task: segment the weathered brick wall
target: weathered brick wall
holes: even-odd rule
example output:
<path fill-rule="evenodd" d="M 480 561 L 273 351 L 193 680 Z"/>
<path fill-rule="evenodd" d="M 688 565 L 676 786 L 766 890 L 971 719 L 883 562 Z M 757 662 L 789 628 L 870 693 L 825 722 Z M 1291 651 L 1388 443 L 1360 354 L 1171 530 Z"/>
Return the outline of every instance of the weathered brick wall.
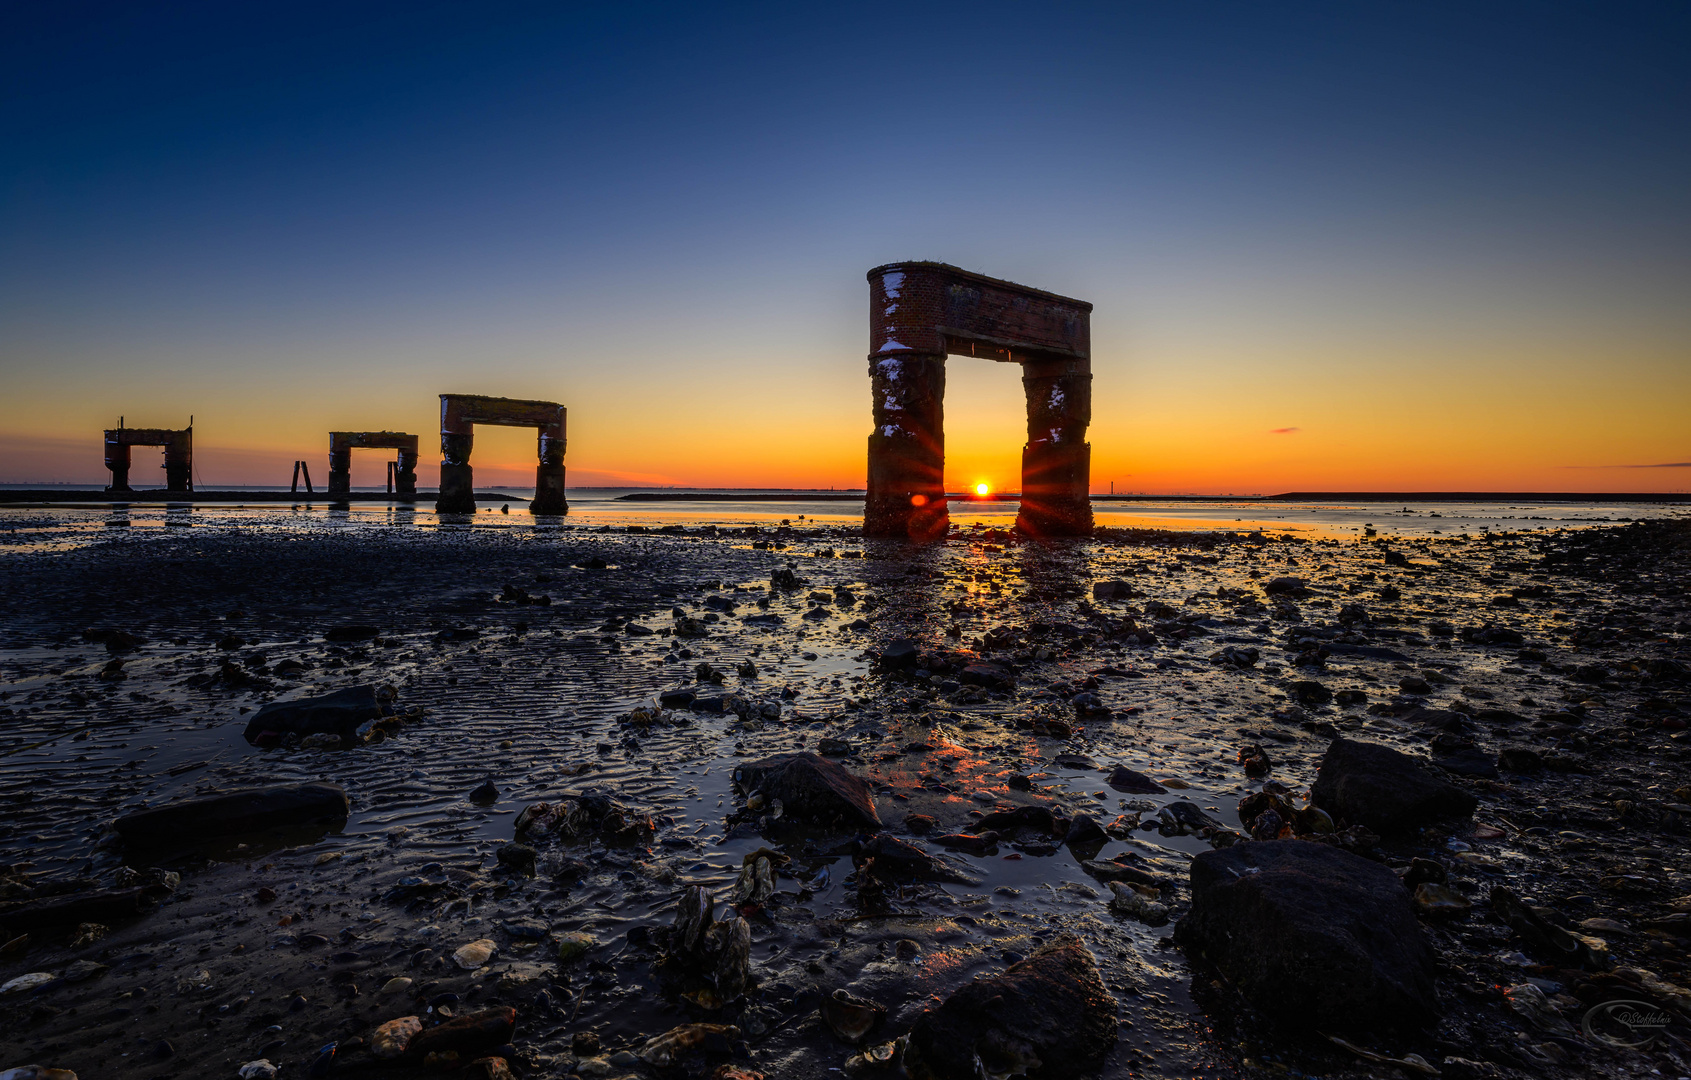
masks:
<path fill-rule="evenodd" d="M 937 263 L 915 262 L 884 265 L 871 271 L 870 354 L 909 352 L 938 355 L 951 352 L 1020 362 L 1051 357 L 1088 357 L 1090 304 Z"/>

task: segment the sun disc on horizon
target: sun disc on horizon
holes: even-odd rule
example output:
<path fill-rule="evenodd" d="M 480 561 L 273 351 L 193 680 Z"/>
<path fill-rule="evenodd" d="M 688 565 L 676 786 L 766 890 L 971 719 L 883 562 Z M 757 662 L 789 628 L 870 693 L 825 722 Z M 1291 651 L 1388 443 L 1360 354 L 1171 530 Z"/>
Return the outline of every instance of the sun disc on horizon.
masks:
<path fill-rule="evenodd" d="M 975 485 L 975 491 L 978 496 L 984 496 L 988 494 L 990 490 L 989 484 L 982 482 Z"/>

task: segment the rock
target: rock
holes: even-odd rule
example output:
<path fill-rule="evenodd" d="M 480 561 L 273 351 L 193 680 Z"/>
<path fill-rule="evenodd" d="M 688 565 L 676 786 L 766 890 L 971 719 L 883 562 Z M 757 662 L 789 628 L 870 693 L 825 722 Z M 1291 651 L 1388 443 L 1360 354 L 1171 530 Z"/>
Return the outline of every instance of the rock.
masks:
<path fill-rule="evenodd" d="M 472 970 L 482 967 L 497 953 L 497 944 L 489 939 L 480 939 L 459 947 L 452 955 L 454 961 L 461 969 Z"/>
<path fill-rule="evenodd" d="M 1504 747 L 1497 755 L 1497 767 L 1513 773 L 1526 774 L 1541 772 L 1545 765 L 1544 758 L 1538 752 L 1526 747 Z"/>
<path fill-rule="evenodd" d="M 500 845 L 496 852 L 497 865 L 532 878 L 536 870 L 537 852 L 532 846 L 516 842 Z"/>
<path fill-rule="evenodd" d="M 41 933 L 90 925 L 110 926 L 149 912 L 172 891 L 161 883 L 53 897 L 7 905 L 0 903 L 0 932 L 6 941 L 23 934 Z"/>
<path fill-rule="evenodd" d="M 117 819 L 113 826 L 125 842 L 136 846 L 170 846 L 275 828 L 317 825 L 338 828 L 346 823 L 350 807 L 343 787 L 324 782 L 292 783 L 242 789 L 224 794 L 178 800 L 153 809 L 139 811 Z"/>
<path fill-rule="evenodd" d="M 66 982 L 73 983 L 87 981 L 107 972 L 110 968 L 106 965 L 85 959 L 81 959 L 71 963 L 66 969 L 62 977 Z"/>
<path fill-rule="evenodd" d="M 732 1053 L 733 1043 L 740 1038 L 740 1029 L 730 1025 L 701 1023 L 680 1026 L 650 1040 L 636 1054 L 640 1060 L 661 1068 L 671 1066 L 685 1053 L 695 1050 L 713 1050 L 725 1054 Z"/>
<path fill-rule="evenodd" d="M 1271 579 L 1262 587 L 1269 596 L 1284 596 L 1301 597 L 1309 595 L 1306 580 L 1288 575 Z"/>
<path fill-rule="evenodd" d="M 1566 967 L 1602 970 L 1613 965 L 1606 944 L 1599 939 L 1573 934 L 1556 926 L 1505 887 L 1497 886 L 1490 891 L 1489 902 L 1493 913 L 1519 934 L 1532 952 Z"/>
<path fill-rule="evenodd" d="M 471 802 L 482 805 L 486 805 L 496 802 L 501 793 L 490 777 L 470 792 L 468 796 Z"/>
<path fill-rule="evenodd" d="M 517 1080 L 504 1056 L 489 1056 L 473 1060 L 466 1069 L 464 1075 L 473 1080 Z"/>
<path fill-rule="evenodd" d="M 430 1054 L 456 1054 L 459 1060 L 494 1051 L 510 1042 L 515 1030 L 516 1009 L 502 1006 L 454 1018 L 433 1027 L 425 1028 L 410 1040 L 406 1053 L 410 1059 L 424 1059 Z"/>
<path fill-rule="evenodd" d="M 821 1017 L 830 1030 L 843 1041 L 854 1045 L 862 1043 L 884 1019 L 887 1010 L 877 1002 L 853 995 L 843 989 L 837 989 L 828 997 L 823 999 L 819 1007 Z"/>
<path fill-rule="evenodd" d="M 1414 916 L 1406 891 L 1391 870 L 1330 845 L 1296 840 L 1245 843 L 1200 854 L 1191 863 L 1191 911 L 1176 925 L 1175 941 L 1217 966 L 1262 1012 L 1289 1026 L 1368 1029 L 1425 1026 L 1437 1016 L 1433 954 Z"/>
<path fill-rule="evenodd" d="M 371 1053 L 377 1058 L 392 1059 L 402 1056 L 412 1039 L 424 1029 L 421 1019 L 416 1016 L 407 1016 L 385 1022 L 376 1029 L 370 1040 Z"/>
<path fill-rule="evenodd" d="M 1291 683 L 1288 690 L 1293 699 L 1301 704 L 1308 705 L 1326 704 L 1333 699 L 1332 691 L 1320 683 L 1312 680 L 1298 680 Z"/>
<path fill-rule="evenodd" d="M 1442 918 L 1464 915 L 1474 906 L 1464 895 L 1441 883 L 1423 882 L 1415 885 L 1412 900 L 1417 913 L 1427 917 Z"/>
<path fill-rule="evenodd" d="M 996 663 L 981 661 L 966 665 L 957 676 L 959 682 L 964 685 L 972 685 L 994 690 L 1005 690 L 1014 686 L 1014 677 L 1008 668 Z"/>
<path fill-rule="evenodd" d="M 1153 900 L 1121 881 L 1108 881 L 1112 895 L 1110 906 L 1112 911 L 1135 918 L 1152 926 L 1161 926 L 1167 923 L 1169 911 L 1166 905 Z"/>
<path fill-rule="evenodd" d="M 1118 580 L 1095 582 L 1092 589 L 1093 600 L 1123 600 L 1130 599 L 1134 593 L 1129 582 Z"/>
<path fill-rule="evenodd" d="M 326 695 L 265 704 L 249 720 L 242 736 L 252 745 L 271 745 L 283 735 L 306 736 L 319 733 L 338 735 L 347 746 L 356 743 L 362 730 L 366 730 L 372 722 L 392 712 L 378 698 L 376 687 L 370 684 L 346 688 Z"/>
<path fill-rule="evenodd" d="M 1104 987 L 1093 957 L 1076 936 L 1067 933 L 1007 969 L 1003 974 L 966 983 L 936 1008 L 925 1010 L 909 1033 L 903 1063 L 912 1076 L 930 1076 L 940 1080 L 973 1080 L 982 1075 L 1008 1076 L 1023 1073 L 1052 1078 L 1077 1077 L 1097 1071 L 1116 1041 L 1116 1004 Z"/>
<path fill-rule="evenodd" d="M 0 1080 L 79 1080 L 75 1071 L 45 1067 L 32 1064 L 0 1071 Z"/>
<path fill-rule="evenodd" d="M 786 817 L 821 824 L 841 822 L 849 827 L 880 828 L 881 821 L 866 783 L 839 765 L 813 753 L 793 753 L 742 764 L 736 772 L 735 780 L 746 793 L 760 792 L 768 799 L 782 801 Z"/>
<path fill-rule="evenodd" d="M 917 643 L 913 639 L 899 638 L 891 641 L 879 653 L 877 659 L 881 667 L 889 669 L 898 669 L 913 668 L 917 665 L 919 651 Z"/>
<path fill-rule="evenodd" d="M 558 936 L 557 959 L 562 963 L 566 963 L 582 956 L 597 946 L 598 942 L 591 934 L 577 931 L 563 933 Z"/>
<path fill-rule="evenodd" d="M 56 981 L 56 976 L 47 972 L 34 972 L 15 977 L 0 985 L 0 996 L 5 996 L 33 991 Z"/>
<path fill-rule="evenodd" d="M 275 1080 L 280 1074 L 280 1068 L 264 1058 L 260 1058 L 242 1065 L 238 1071 L 238 1077 L 242 1080 Z"/>
<path fill-rule="evenodd" d="M 520 839 L 556 838 L 568 842 L 597 838 L 609 843 L 628 844 L 647 840 L 656 831 L 656 823 L 648 814 L 628 807 L 608 796 L 592 791 L 576 795 L 561 795 L 552 801 L 531 804 L 518 813 L 513 830 Z"/>
<path fill-rule="evenodd" d="M 1109 840 L 1108 834 L 1093 818 L 1086 814 L 1077 814 L 1070 822 L 1063 841 L 1070 849 L 1101 846 Z"/>
<path fill-rule="evenodd" d="M 1311 802 L 1349 825 L 1359 824 L 1382 835 L 1406 832 L 1440 819 L 1471 816 L 1478 803 L 1476 797 L 1438 778 L 1415 759 L 1384 745 L 1338 738 L 1329 746 L 1311 790 Z"/>
<path fill-rule="evenodd" d="M 1434 764 L 1444 771 L 1459 775 L 1490 779 L 1496 779 L 1498 775 L 1497 763 L 1492 756 L 1480 750 L 1472 748 L 1462 748 L 1446 754 L 1441 754 L 1433 759 Z"/>
<path fill-rule="evenodd" d="M 1167 789 L 1144 774 L 1119 765 L 1111 773 L 1106 781 L 1110 787 L 1119 792 L 1130 794 L 1165 794 Z"/>
<path fill-rule="evenodd" d="M 1422 696 L 1432 693 L 1432 688 L 1426 679 L 1416 676 L 1408 676 L 1399 680 L 1399 687 L 1404 693 L 1412 695 Z"/>

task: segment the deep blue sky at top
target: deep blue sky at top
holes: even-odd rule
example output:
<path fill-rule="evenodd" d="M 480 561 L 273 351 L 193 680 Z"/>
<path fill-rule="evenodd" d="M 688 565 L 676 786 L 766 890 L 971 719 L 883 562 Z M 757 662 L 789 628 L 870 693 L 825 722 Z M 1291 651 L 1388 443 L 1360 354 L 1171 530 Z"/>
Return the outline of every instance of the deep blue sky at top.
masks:
<path fill-rule="evenodd" d="M 1208 343 L 1286 330 L 1313 349 L 1354 320 L 1359 335 L 1418 334 L 1427 317 L 1489 333 L 1495 311 L 1548 318 L 1552 333 L 1679 335 L 1691 228 L 1691 5 L 1681 3 L 657 4 L 18 4 L 0 14 L 0 374 L 30 388 L 91 391 L 135 376 L 299 397 L 271 368 L 368 387 L 409 372 L 433 376 L 466 356 L 516 383 L 580 354 L 660 380 L 707 362 L 721 379 L 767 377 L 782 356 L 861 350 L 864 269 L 896 258 L 938 258 L 1099 301 L 1101 339 L 1183 356 L 1183 325 Z M 570 391 L 591 401 L 598 376 L 576 371 Z"/>

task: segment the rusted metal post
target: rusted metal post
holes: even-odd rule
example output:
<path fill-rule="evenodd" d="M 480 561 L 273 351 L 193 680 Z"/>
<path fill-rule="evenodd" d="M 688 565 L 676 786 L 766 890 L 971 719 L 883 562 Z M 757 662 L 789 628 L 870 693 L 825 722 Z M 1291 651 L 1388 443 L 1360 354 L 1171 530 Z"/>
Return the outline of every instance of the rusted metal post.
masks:
<path fill-rule="evenodd" d="M 171 433 L 169 440 L 165 443 L 164 462 L 167 491 L 187 492 L 192 490 L 192 427 Z"/>

